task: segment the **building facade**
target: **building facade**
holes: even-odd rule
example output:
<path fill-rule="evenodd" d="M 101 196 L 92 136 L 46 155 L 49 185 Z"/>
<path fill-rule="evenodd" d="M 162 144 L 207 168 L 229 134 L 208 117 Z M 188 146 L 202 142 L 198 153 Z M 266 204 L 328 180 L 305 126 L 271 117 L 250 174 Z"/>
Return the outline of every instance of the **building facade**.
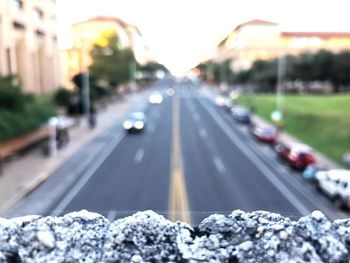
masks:
<path fill-rule="evenodd" d="M 60 70 L 59 51 L 57 43 L 56 12 L 56 5 L 55 0 L 2 0 L 0 3 L 0 75 L 4 76 L 9 75 L 13 75 L 17 76 L 18 81 L 25 92 L 38 93 L 45 93 L 53 91 L 59 86 L 62 81 Z"/>
<path fill-rule="evenodd" d="M 69 89 L 74 88 L 72 81 L 73 76 L 84 71 L 86 67 L 90 66 L 92 62 L 90 56 L 90 52 L 94 45 L 97 44 L 103 46 L 105 45 L 106 38 L 103 37 L 104 34 L 116 33 L 119 38 L 121 48 L 130 48 L 133 50 L 136 60 L 141 64 L 147 63 L 147 48 L 143 42 L 143 38 L 137 27 L 127 23 L 120 19 L 112 17 L 99 16 L 83 22 L 77 23 L 72 26 L 72 33 L 73 39 L 71 48 L 65 51 L 65 59 L 64 57 L 66 67 L 65 76 L 65 85 L 63 85 Z"/>
<path fill-rule="evenodd" d="M 338 52 L 343 50 L 350 49 L 350 32 L 284 32 L 277 23 L 261 20 L 253 20 L 239 25 L 217 46 L 216 51 L 213 57 L 213 61 L 220 62 L 230 60 L 232 69 L 236 72 L 243 70 L 249 69 L 255 60 L 269 60 L 285 55 L 297 55 L 304 52 L 315 52 L 321 49 L 325 49 L 334 52 Z"/>

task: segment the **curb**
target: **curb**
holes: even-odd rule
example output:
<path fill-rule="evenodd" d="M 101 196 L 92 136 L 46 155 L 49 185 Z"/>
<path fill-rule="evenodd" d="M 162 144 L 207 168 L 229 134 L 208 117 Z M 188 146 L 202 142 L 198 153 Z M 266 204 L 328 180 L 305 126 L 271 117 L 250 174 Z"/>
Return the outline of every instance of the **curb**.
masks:
<path fill-rule="evenodd" d="M 43 172 L 41 173 L 37 176 L 30 182 L 16 195 L 11 199 L 6 202 L 1 208 L 1 210 L 5 211 L 25 197 L 27 196 L 36 189 L 43 183 L 46 181 L 57 167 L 56 166 L 54 170 L 53 168 L 52 171 L 47 172 Z"/>

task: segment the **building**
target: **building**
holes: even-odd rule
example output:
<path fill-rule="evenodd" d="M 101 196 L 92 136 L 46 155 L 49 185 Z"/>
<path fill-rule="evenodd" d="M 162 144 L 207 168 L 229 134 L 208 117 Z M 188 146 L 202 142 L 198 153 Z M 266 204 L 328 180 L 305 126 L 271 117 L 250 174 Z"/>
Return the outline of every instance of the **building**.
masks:
<path fill-rule="evenodd" d="M 217 62 L 221 62 L 227 60 L 231 60 L 231 68 L 236 72 L 250 68 L 254 61 L 259 60 L 270 60 L 286 54 L 293 55 L 297 55 L 304 52 L 316 52 L 317 50 L 324 49 L 334 52 L 338 52 L 342 50 L 350 48 L 350 32 L 286 32 L 281 29 L 279 24 L 268 21 L 260 20 L 253 20 L 239 25 L 222 40 L 217 47 L 212 59 Z"/>
<path fill-rule="evenodd" d="M 72 29 L 73 41 L 72 48 L 65 50 L 65 57 L 66 70 L 65 75 L 65 87 L 69 88 L 73 88 L 73 85 L 71 81 L 74 75 L 84 71 L 85 67 L 89 66 L 92 62 L 90 56 L 90 52 L 94 45 L 98 44 L 102 46 L 107 44 L 106 40 L 103 36 L 104 34 L 108 35 L 112 32 L 118 35 L 120 42 L 120 47 L 123 48 L 129 47 L 133 50 L 136 60 L 141 64 L 147 63 L 147 48 L 143 42 L 143 38 L 138 28 L 130 24 L 129 24 L 118 18 L 112 17 L 99 16 L 79 23 L 73 24 Z"/>
<path fill-rule="evenodd" d="M 51 92 L 61 84 L 61 77 L 59 64 L 59 51 L 57 43 L 55 0 L 2 0 L 0 3 L 0 75 L 16 75 L 19 82 L 25 92 L 40 93 Z"/>

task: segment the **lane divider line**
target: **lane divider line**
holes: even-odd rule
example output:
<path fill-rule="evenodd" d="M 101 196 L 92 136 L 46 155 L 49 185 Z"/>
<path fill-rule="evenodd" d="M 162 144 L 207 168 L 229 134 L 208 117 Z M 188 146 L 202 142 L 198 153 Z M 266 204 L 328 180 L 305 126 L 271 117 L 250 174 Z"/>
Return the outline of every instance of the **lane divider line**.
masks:
<path fill-rule="evenodd" d="M 145 150 L 143 148 L 139 148 L 136 153 L 134 158 L 134 162 L 136 163 L 140 163 L 142 160 L 145 153 Z"/>
<path fill-rule="evenodd" d="M 200 128 L 199 130 L 199 134 L 204 140 L 205 136 L 206 138 L 208 134 L 207 133 L 207 132 L 205 128 Z"/>
<path fill-rule="evenodd" d="M 189 215 L 189 208 L 185 181 L 181 147 L 180 132 L 179 100 L 178 95 L 175 95 L 173 101 L 173 108 L 172 139 L 171 160 L 170 177 L 169 196 L 168 213 L 170 220 L 174 221 L 180 220 L 189 224 L 192 222 Z"/>
<path fill-rule="evenodd" d="M 201 121 L 200 120 L 200 115 L 198 113 L 194 113 L 192 116 L 193 120 L 197 122 Z"/>
<path fill-rule="evenodd" d="M 114 220 L 117 214 L 118 213 L 114 210 L 110 210 L 112 211 L 109 211 L 107 215 L 107 219 L 111 222 Z"/>
<path fill-rule="evenodd" d="M 215 156 L 213 157 L 213 161 L 219 173 L 223 173 L 222 174 L 226 172 L 226 168 L 223 163 L 221 159 L 219 158 L 221 157 Z"/>

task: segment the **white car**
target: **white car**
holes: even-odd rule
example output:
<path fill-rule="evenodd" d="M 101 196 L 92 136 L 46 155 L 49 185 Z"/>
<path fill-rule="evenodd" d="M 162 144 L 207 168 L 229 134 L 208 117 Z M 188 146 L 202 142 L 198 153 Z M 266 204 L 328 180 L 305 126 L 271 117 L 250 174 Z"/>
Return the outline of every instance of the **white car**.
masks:
<path fill-rule="evenodd" d="M 350 170 L 342 169 L 334 169 L 327 171 L 322 171 L 316 172 L 315 177 L 317 184 L 318 189 L 333 199 L 337 207 L 343 207 L 350 208 Z"/>
<path fill-rule="evenodd" d="M 149 103 L 152 104 L 161 104 L 163 101 L 163 97 L 160 93 L 156 92 L 152 93 L 149 97 Z"/>
<path fill-rule="evenodd" d="M 219 107 L 223 108 L 227 110 L 229 110 L 234 106 L 232 100 L 230 98 L 219 95 L 215 99 L 215 105 Z"/>
<path fill-rule="evenodd" d="M 144 129 L 146 125 L 147 119 L 144 113 L 142 112 L 135 112 L 130 114 L 129 118 L 124 121 L 123 126 L 124 130 L 129 133 L 134 132 L 142 132 Z"/>

